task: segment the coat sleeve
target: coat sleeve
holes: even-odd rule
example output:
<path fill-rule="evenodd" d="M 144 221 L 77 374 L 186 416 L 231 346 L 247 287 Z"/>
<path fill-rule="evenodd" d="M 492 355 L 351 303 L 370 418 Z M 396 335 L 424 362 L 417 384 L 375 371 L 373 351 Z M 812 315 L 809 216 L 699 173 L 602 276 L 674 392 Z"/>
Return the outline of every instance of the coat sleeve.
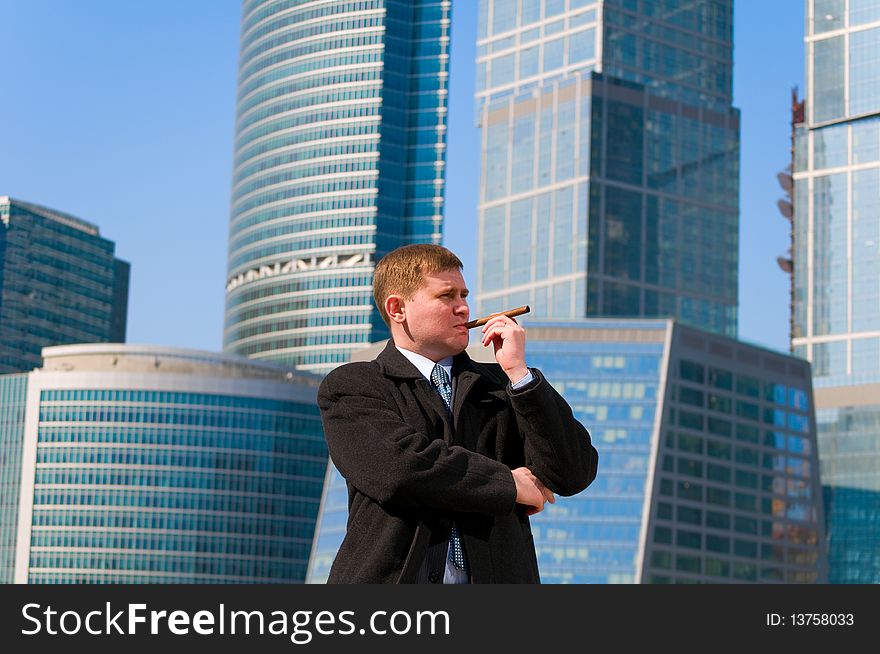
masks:
<path fill-rule="evenodd" d="M 515 506 L 516 488 L 510 470 L 502 463 L 461 447 L 448 445 L 441 439 L 434 439 L 406 424 L 388 397 L 384 380 L 369 380 L 376 375 L 363 374 L 371 364 L 350 364 L 332 371 L 322 383 L 317 397 L 331 458 L 343 476 L 358 490 L 381 504 L 503 515 L 509 514 Z"/>
<path fill-rule="evenodd" d="M 553 492 L 562 496 L 573 495 L 585 489 L 595 478 L 597 473 L 598 453 L 591 443 L 591 437 L 586 428 L 575 419 L 569 405 L 537 369 L 531 369 L 536 379 L 523 390 L 514 391 L 508 385 L 508 392 L 520 432 L 523 437 L 526 466 Z"/>

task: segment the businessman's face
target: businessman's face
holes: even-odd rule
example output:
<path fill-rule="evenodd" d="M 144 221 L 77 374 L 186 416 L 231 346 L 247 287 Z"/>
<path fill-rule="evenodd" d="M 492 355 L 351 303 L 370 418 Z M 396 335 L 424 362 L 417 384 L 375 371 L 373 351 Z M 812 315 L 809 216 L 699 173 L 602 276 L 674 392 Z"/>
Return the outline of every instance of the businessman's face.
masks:
<path fill-rule="evenodd" d="M 403 299 L 403 308 L 405 319 L 403 326 L 411 343 L 406 347 L 435 361 L 460 353 L 468 346 L 468 330 L 464 325 L 469 319 L 469 309 L 466 299 L 469 291 L 459 270 L 450 270 L 426 276 L 422 286 L 411 299 Z"/>

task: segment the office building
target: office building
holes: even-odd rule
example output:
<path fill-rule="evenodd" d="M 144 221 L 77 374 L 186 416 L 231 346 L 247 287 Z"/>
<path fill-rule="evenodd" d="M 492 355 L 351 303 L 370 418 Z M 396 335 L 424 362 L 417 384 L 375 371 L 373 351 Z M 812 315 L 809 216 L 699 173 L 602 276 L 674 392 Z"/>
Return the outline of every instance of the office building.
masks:
<path fill-rule="evenodd" d="M 477 315 L 529 303 L 535 318 L 572 319 L 587 317 L 673 317 L 683 323 L 735 338 L 737 330 L 739 111 L 732 106 L 732 0 L 686 0 L 674 3 L 645 0 L 479 0 L 476 111 L 482 137 L 482 166 L 479 215 Z"/>
<path fill-rule="evenodd" d="M 812 361 L 822 485 L 825 494 L 828 529 L 829 579 L 832 583 L 880 583 L 880 394 L 880 151 L 880 1 L 870 0 L 806 0 L 806 96 L 802 121 L 795 126 L 793 248 L 794 306 L 792 348 L 795 355 Z"/>
<path fill-rule="evenodd" d="M 121 342 L 125 341 L 130 265 L 114 257 L 115 243 L 101 236 L 98 227 L 65 213 L 0 195 L 0 374 L 30 371 L 41 364 L 40 351 L 45 346 L 93 342 Z"/>
<path fill-rule="evenodd" d="M 43 367 L 26 375 L 0 375 L 0 443 L 2 447 L 0 524 L 2 580 L 20 583 L 298 583 L 304 581 L 328 456 L 315 401 L 317 378 L 231 355 L 155 346 L 87 344 L 45 348 Z"/>
<path fill-rule="evenodd" d="M 530 519 L 543 583 L 812 583 L 826 581 L 825 545 L 809 364 L 805 361 L 671 321 L 592 319 L 573 322 L 528 321 L 527 363 L 540 369 L 571 405 L 577 418 L 589 429 L 599 454 L 599 475 L 590 487 L 574 497 L 561 499 Z M 333 469 L 329 470 L 307 582 L 324 582 L 345 530 L 347 495 L 343 478 Z M 486 360 L 488 351 L 477 345 L 468 350 L 474 358 Z M 370 360 L 382 346 L 372 346 L 357 357 Z"/>
<path fill-rule="evenodd" d="M 371 287 L 373 266 L 387 251 L 408 243 L 439 243 L 442 235 L 443 186 L 445 153 L 450 0 L 383 0 L 280 2 L 272 0 L 245 0 L 243 4 L 224 339 L 225 351 L 323 373 L 349 359 L 350 352 L 389 335 L 372 301 Z"/>
<path fill-rule="evenodd" d="M 0 374 L 0 583 L 11 583 L 12 579 L 15 551 L 20 480 L 20 466 L 26 404 L 27 374 Z"/>

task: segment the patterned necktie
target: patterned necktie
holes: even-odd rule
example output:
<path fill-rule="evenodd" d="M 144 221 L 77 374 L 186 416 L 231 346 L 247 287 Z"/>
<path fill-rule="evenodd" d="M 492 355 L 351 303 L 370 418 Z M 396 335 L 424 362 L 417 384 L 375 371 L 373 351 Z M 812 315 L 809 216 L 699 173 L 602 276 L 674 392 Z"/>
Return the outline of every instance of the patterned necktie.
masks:
<path fill-rule="evenodd" d="M 431 380 L 438 392 L 441 396 L 446 406 L 447 410 L 451 411 L 452 390 L 449 376 L 445 369 L 439 364 L 435 364 L 431 374 Z"/>
<path fill-rule="evenodd" d="M 446 405 L 447 410 L 451 412 L 452 390 L 449 376 L 445 369 L 439 364 L 435 364 L 431 374 L 431 380 Z M 450 531 L 448 559 L 456 568 L 463 571 L 467 571 L 467 569 L 459 531 L 456 524 L 452 523 Z"/>

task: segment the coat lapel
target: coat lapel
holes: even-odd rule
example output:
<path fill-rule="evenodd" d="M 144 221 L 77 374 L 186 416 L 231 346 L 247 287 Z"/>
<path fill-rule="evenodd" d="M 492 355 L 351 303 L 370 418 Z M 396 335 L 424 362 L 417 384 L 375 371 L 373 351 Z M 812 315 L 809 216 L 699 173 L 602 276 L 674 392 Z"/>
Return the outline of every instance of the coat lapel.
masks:
<path fill-rule="evenodd" d="M 479 416 L 474 415 L 475 408 L 465 400 L 472 391 L 483 379 L 466 353 L 461 353 L 455 357 L 453 364 L 453 421 L 457 443 L 475 451 L 477 430 L 474 426 L 480 424 Z"/>
<path fill-rule="evenodd" d="M 457 416 L 459 413 L 466 397 L 474 387 L 476 383 L 480 381 L 481 376 L 475 365 L 465 351 L 453 357 L 453 382 L 454 386 L 453 409 L 453 415 Z"/>
<path fill-rule="evenodd" d="M 438 392 L 432 383 L 423 377 L 415 382 L 417 392 L 418 392 L 422 401 L 422 405 L 431 409 L 442 419 L 445 427 L 444 432 L 444 440 L 450 445 L 453 443 L 452 426 L 450 419 L 449 413 L 443 400 Z"/>
<path fill-rule="evenodd" d="M 470 370 L 465 370 L 455 377 L 456 382 L 453 395 L 453 420 L 457 431 L 462 422 L 462 412 L 465 411 L 467 406 L 465 401 L 469 393 L 480 380 L 479 374 Z"/>
<path fill-rule="evenodd" d="M 453 444 L 452 426 L 446 406 L 443 400 L 432 383 L 424 377 L 420 371 L 394 345 L 393 340 L 389 340 L 384 350 L 377 356 L 376 361 L 385 376 L 406 380 L 410 380 L 413 385 L 414 392 L 423 408 L 432 412 L 443 421 L 444 427 L 443 439 L 449 444 Z"/>

